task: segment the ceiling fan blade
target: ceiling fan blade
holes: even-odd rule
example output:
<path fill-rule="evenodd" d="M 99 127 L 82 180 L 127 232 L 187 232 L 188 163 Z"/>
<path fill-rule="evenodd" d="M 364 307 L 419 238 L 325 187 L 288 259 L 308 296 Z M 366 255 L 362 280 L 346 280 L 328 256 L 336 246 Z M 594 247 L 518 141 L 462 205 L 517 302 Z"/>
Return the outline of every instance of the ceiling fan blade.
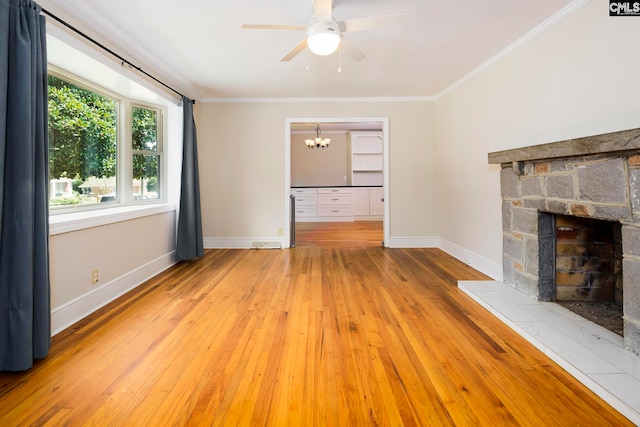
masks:
<path fill-rule="evenodd" d="M 307 30 L 308 26 L 294 25 L 282 25 L 260 24 L 244 24 L 240 27 L 243 29 L 253 29 L 288 30 Z"/>
<path fill-rule="evenodd" d="M 321 20 L 329 21 L 333 19 L 332 13 L 333 1 L 331 0 L 313 0 L 313 13 L 315 17 Z"/>
<path fill-rule="evenodd" d="M 377 17 L 370 17 L 351 19 L 343 21 L 338 21 L 339 29 L 343 32 L 359 31 L 366 30 L 384 28 L 394 26 L 399 26 L 406 25 L 407 21 L 407 14 L 398 14 L 396 15 L 389 15 Z"/>
<path fill-rule="evenodd" d="M 281 59 L 281 62 L 285 62 L 289 61 L 299 54 L 301 52 L 307 47 L 307 39 L 305 38 L 300 42 L 289 52 Z"/>
<path fill-rule="evenodd" d="M 366 58 L 366 56 L 363 52 L 347 39 L 342 35 L 341 44 L 341 50 L 347 55 L 355 61 L 358 62 Z"/>

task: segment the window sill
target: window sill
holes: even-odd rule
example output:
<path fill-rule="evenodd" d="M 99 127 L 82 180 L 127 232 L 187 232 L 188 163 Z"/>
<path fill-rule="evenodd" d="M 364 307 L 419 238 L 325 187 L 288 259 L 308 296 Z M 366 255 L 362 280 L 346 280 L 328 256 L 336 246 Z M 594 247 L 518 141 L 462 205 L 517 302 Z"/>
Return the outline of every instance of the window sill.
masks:
<path fill-rule="evenodd" d="M 133 206 L 127 206 L 71 213 L 52 215 L 49 216 L 50 235 L 61 234 L 80 230 L 88 228 L 106 225 L 167 212 L 175 211 L 177 207 L 173 204 L 168 204 L 160 204 Z"/>

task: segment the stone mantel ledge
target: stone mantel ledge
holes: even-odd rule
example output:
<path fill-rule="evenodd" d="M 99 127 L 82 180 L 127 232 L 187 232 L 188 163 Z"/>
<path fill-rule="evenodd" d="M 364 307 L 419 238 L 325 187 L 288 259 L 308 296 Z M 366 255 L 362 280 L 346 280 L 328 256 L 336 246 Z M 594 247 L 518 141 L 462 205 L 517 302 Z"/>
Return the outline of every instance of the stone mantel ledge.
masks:
<path fill-rule="evenodd" d="M 613 153 L 637 150 L 640 150 L 640 128 L 597 135 L 561 141 L 538 145 L 501 151 L 493 152 L 488 154 L 488 160 L 489 164 L 504 164 L 524 161 L 541 160 L 608 153 Z"/>

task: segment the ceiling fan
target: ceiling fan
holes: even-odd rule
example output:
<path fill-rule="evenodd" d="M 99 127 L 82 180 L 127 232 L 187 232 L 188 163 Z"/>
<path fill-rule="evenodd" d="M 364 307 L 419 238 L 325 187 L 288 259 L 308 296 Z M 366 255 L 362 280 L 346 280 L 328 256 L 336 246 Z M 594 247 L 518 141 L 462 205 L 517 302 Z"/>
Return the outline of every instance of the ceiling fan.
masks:
<path fill-rule="evenodd" d="M 402 14 L 360 18 L 338 21 L 333 18 L 333 0 L 313 0 L 313 18 L 308 26 L 298 25 L 247 24 L 242 25 L 242 29 L 307 30 L 307 36 L 280 60 L 289 61 L 295 57 L 307 47 L 314 53 L 321 56 L 328 55 L 334 52 L 340 47 L 349 56 L 356 61 L 362 60 L 367 56 L 341 35 L 346 32 L 376 29 L 406 24 L 406 15 Z"/>

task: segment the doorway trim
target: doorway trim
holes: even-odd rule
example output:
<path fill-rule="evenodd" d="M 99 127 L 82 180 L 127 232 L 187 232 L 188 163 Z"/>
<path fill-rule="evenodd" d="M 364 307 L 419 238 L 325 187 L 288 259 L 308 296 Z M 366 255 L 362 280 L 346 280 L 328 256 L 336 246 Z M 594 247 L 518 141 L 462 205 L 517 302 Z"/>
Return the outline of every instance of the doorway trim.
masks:
<path fill-rule="evenodd" d="M 288 228 L 291 219 L 290 200 L 291 174 L 291 125 L 297 123 L 318 123 L 322 126 L 323 123 L 376 122 L 382 123 L 383 143 L 383 191 L 384 197 L 383 230 L 383 240 L 382 245 L 388 248 L 390 215 L 389 202 L 390 198 L 389 177 L 389 121 L 388 117 L 343 117 L 339 118 L 325 117 L 313 117 L 309 118 L 285 118 L 285 169 L 284 192 L 284 223 Z M 287 233 L 285 241 L 285 247 L 291 248 L 291 234 Z"/>

